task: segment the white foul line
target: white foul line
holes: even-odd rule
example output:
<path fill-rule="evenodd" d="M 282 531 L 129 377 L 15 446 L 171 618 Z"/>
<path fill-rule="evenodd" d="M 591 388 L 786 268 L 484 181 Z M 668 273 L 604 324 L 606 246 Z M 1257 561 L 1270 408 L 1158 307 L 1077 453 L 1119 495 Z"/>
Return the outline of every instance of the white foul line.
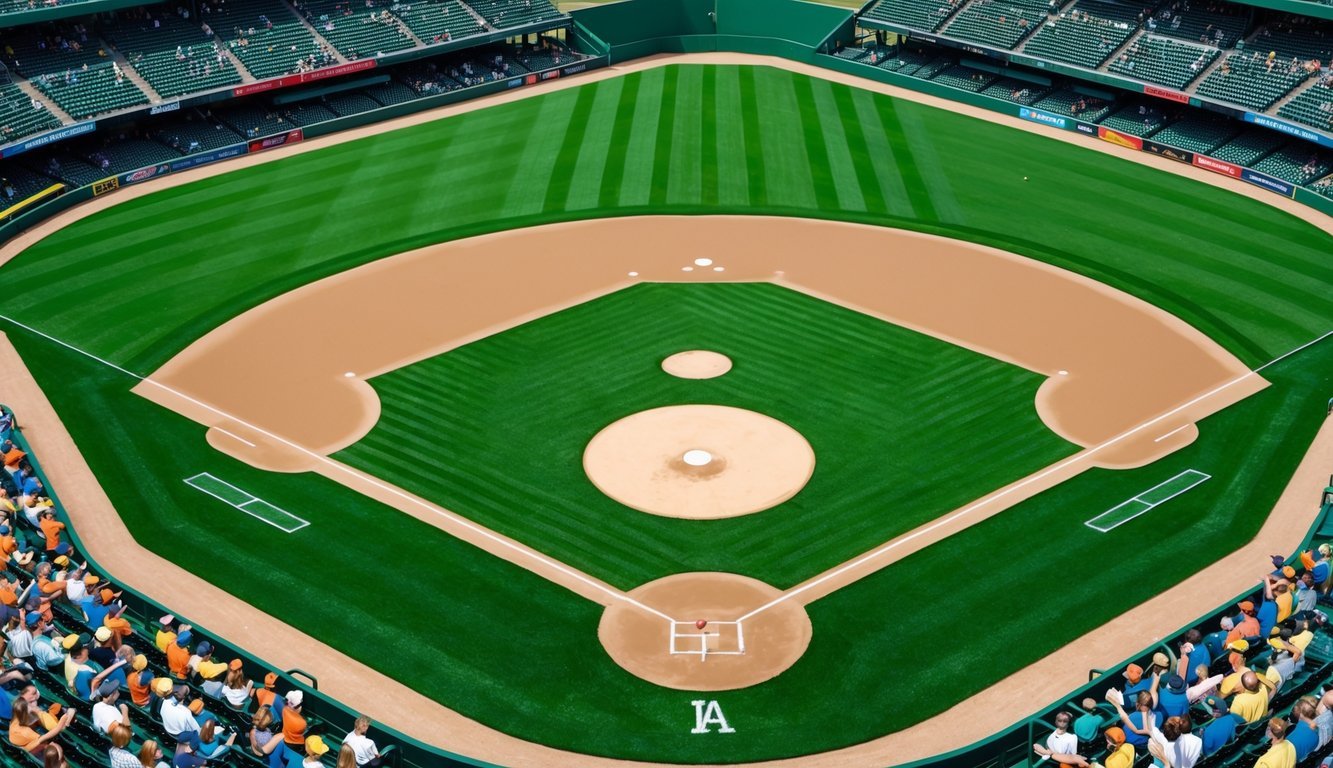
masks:
<path fill-rule="evenodd" d="M 256 447 L 256 444 L 249 441 L 219 427 L 212 427 L 222 434 L 224 434 L 250 447 Z"/>
<path fill-rule="evenodd" d="M 1190 424 L 1185 424 L 1159 437 L 1154 439 L 1154 442 L 1157 443 L 1187 428 Z"/>
<path fill-rule="evenodd" d="M 675 619 L 636 600 L 625 593 L 610 588 L 573 569 L 534 550 L 502 537 L 489 530 L 457 515 L 424 502 L 395 487 L 386 484 L 353 468 L 339 463 L 179 391 L 169 386 L 140 375 L 4 315 L 0 315 L 0 320 L 4 320 L 142 382 L 150 384 L 220 416 L 233 421 L 331 467 L 336 471 L 345 473 L 421 508 L 428 510 L 496 543 L 579 581 L 618 600 L 628 603 L 669 622 Z"/>

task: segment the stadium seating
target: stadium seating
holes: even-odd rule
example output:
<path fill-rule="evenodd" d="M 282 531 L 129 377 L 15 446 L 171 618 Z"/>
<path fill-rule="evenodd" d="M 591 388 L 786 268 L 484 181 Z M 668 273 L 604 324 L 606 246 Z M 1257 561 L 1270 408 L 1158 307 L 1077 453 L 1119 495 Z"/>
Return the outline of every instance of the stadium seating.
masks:
<path fill-rule="evenodd" d="M 1153 35 L 1144 35 L 1119 56 L 1112 61 L 1109 67 L 1110 71 L 1181 90 L 1206 70 L 1220 53 L 1217 48 L 1184 43 Z"/>
<path fill-rule="evenodd" d="M 1246 8 L 1242 6 L 1213 2 L 1206 8 L 1190 8 L 1188 2 L 1177 0 L 1168 7 L 1161 7 L 1147 27 L 1156 35 L 1171 37 L 1196 43 L 1205 43 L 1224 49 L 1229 48 L 1241 39 L 1249 22 Z"/>
<path fill-rule="evenodd" d="M 360 113 L 382 108 L 383 105 L 377 102 L 369 96 L 358 92 L 346 92 L 327 96 L 324 100 L 324 104 L 338 116 L 343 116 Z"/>
<path fill-rule="evenodd" d="M 1223 116 L 1197 113 L 1173 122 L 1153 135 L 1152 140 L 1174 147 L 1198 153 L 1209 154 L 1235 136 L 1237 131 L 1234 122 Z"/>
<path fill-rule="evenodd" d="M 973 0 L 960 10 L 942 31 L 950 36 L 1001 48 L 1012 48 L 1022 39 L 1035 31 L 1047 18 L 1048 12 L 1056 0 L 1045 2 L 1041 0 Z"/>
<path fill-rule="evenodd" d="M 99 39 L 82 25 L 64 26 L 49 25 L 42 28 L 23 28 L 11 36 L 6 37 L 6 46 L 14 51 L 8 62 L 11 67 L 30 79 L 31 84 L 77 120 L 149 102 L 149 97 L 120 71 Z"/>
<path fill-rule="evenodd" d="M 879 0 L 863 14 L 864 18 L 898 24 L 927 31 L 935 31 L 964 4 L 959 0 Z"/>
<path fill-rule="evenodd" d="M 1159 107 L 1143 103 L 1132 103 L 1123 107 L 1101 120 L 1100 124 L 1122 133 L 1138 136 L 1148 136 L 1161 129 L 1168 119 L 1167 114 Z"/>
<path fill-rule="evenodd" d="M 484 18 L 491 27 L 497 30 L 522 26 L 530 24 L 554 22 L 566 17 L 547 0 L 474 0 L 467 4 Z"/>
<path fill-rule="evenodd" d="M 1315 73 L 1312 61 L 1327 62 L 1333 57 L 1333 25 L 1299 17 L 1283 17 L 1269 24 L 1247 42 L 1245 50 L 1227 56 L 1223 67 L 1216 69 L 1198 87 L 1197 94 L 1264 111 Z"/>
<path fill-rule="evenodd" d="M 1051 91 L 1048 87 L 1025 81 L 1008 78 L 1003 78 L 986 87 L 981 93 L 1016 103 L 1030 106 L 1047 95 Z"/>
<path fill-rule="evenodd" d="M 1262 158 L 1275 150 L 1287 140 L 1281 135 L 1268 130 L 1252 128 L 1215 149 L 1211 154 L 1218 159 L 1241 166 L 1252 167 Z"/>
<path fill-rule="evenodd" d="M 17 86 L 12 84 L 0 86 L 0 143 L 9 143 L 27 136 L 60 126 L 60 120 L 40 102 L 36 102 Z"/>
<path fill-rule="evenodd" d="M 480 23 L 456 0 L 406 0 L 393 5 L 392 10 L 419 39 L 428 44 L 456 40 L 478 34 L 484 31 Z"/>
<path fill-rule="evenodd" d="M 90 165 L 100 168 L 104 176 L 122 173 L 157 164 L 179 157 L 181 153 L 155 141 L 139 138 L 131 138 L 108 142 L 103 142 L 95 149 L 85 147 L 76 149 L 82 159 L 86 159 Z"/>
<path fill-rule="evenodd" d="M 262 79 L 292 73 L 304 68 L 326 66 L 337 61 L 331 51 L 325 49 L 281 0 L 206 0 L 201 6 L 201 18 L 228 45 L 229 49 L 254 77 Z"/>
<path fill-rule="evenodd" d="M 1268 155 L 1253 165 L 1253 169 L 1296 184 L 1303 185 L 1323 177 L 1333 170 L 1333 159 L 1328 154 L 1318 151 L 1310 144 L 1303 142 L 1293 142 Z"/>
<path fill-rule="evenodd" d="M 154 133 L 154 138 L 163 144 L 183 154 L 207 151 L 235 144 L 242 141 L 242 137 L 233 130 L 221 124 L 210 120 L 197 113 L 192 112 L 183 116 L 158 125 Z"/>
<path fill-rule="evenodd" d="M 108 174 L 73 155 L 61 148 L 59 152 L 42 158 L 34 157 L 21 158 L 21 163 L 27 166 L 33 173 L 39 173 L 73 187 L 86 186 L 106 177 Z"/>
<path fill-rule="evenodd" d="M 1128 6 L 1102 0 L 1079 0 L 1073 6 L 1045 23 L 1023 48 L 1024 54 L 1066 62 L 1085 67 L 1095 67 L 1104 61 L 1136 31 L 1141 8 Z"/>
<path fill-rule="evenodd" d="M 374 56 L 413 47 L 417 44 L 407 32 L 400 20 L 386 8 L 382 9 L 371 0 L 371 4 L 358 0 L 297 0 L 295 8 L 318 32 L 349 60 Z"/>
<path fill-rule="evenodd" d="M 401 103 L 419 98 L 419 95 L 406 85 L 395 80 L 390 82 L 368 87 L 364 92 L 371 98 L 383 106 L 388 106 Z"/>
<path fill-rule="evenodd" d="M 222 54 L 219 46 L 202 31 L 197 21 L 190 21 L 163 6 L 126 12 L 118 19 L 102 27 L 104 36 L 122 53 L 134 68 L 155 91 L 164 98 L 172 98 L 183 94 L 208 90 L 239 83 L 242 79 L 231 58 Z"/>
<path fill-rule="evenodd" d="M 1281 107 L 1278 112 L 1279 116 L 1314 127 L 1327 132 L 1333 132 L 1333 78 L 1325 77 L 1320 82 L 1314 83 Z"/>
<path fill-rule="evenodd" d="M 322 103 L 304 103 L 303 104 L 291 105 L 284 111 L 284 117 L 297 126 L 305 126 L 334 119 L 339 116 Z"/>
<path fill-rule="evenodd" d="M 1069 89 L 1057 89 L 1036 102 L 1032 106 L 1048 111 L 1076 117 L 1087 122 L 1096 123 L 1112 111 L 1114 105 L 1106 100 L 1088 96 Z"/>
<path fill-rule="evenodd" d="M 32 195 L 39 193 L 57 183 L 56 179 L 35 172 L 18 164 L 11 164 L 4 168 L 3 173 L 0 177 L 0 207 L 7 207 Z"/>
<path fill-rule="evenodd" d="M 979 92 L 988 87 L 998 79 L 997 75 L 980 71 L 963 65 L 954 65 L 941 70 L 930 79 L 965 91 Z"/>

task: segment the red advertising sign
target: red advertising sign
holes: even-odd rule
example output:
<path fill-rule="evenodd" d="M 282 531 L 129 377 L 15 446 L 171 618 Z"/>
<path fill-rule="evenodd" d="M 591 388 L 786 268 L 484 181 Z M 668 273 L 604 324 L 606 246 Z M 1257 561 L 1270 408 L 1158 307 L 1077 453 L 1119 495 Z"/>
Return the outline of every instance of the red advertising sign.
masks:
<path fill-rule="evenodd" d="M 1144 87 L 1144 93 L 1148 95 L 1180 103 L 1189 103 L 1189 97 L 1185 94 L 1158 87 L 1148 85 Z"/>
<path fill-rule="evenodd" d="M 1193 158 L 1193 165 L 1208 170 L 1235 178 L 1241 178 L 1242 168 L 1236 165 L 1199 154 L 1195 154 Z"/>
<path fill-rule="evenodd" d="M 370 69 L 377 67 L 377 59 L 364 59 L 308 72 L 280 77 L 239 86 L 233 89 L 233 96 L 238 97 L 292 86 Z"/>
<path fill-rule="evenodd" d="M 284 133 L 253 140 L 248 143 L 248 152 L 253 153 L 281 146 L 295 143 L 303 140 L 303 130 L 298 128 Z"/>
<path fill-rule="evenodd" d="M 1142 139 L 1138 137 L 1116 131 L 1099 125 L 1098 130 L 1098 136 L 1103 140 L 1120 146 L 1142 151 L 1143 146 Z"/>

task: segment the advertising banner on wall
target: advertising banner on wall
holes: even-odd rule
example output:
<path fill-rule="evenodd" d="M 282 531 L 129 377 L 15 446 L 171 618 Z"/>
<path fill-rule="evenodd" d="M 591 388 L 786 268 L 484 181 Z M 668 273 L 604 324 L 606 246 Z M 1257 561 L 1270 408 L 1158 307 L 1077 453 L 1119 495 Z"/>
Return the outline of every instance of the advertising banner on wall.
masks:
<path fill-rule="evenodd" d="M 1193 158 L 1193 165 L 1224 175 L 1239 179 L 1241 176 L 1242 168 L 1234 164 L 1212 158 L 1205 155 L 1195 154 Z"/>
<path fill-rule="evenodd" d="M 1168 100 L 1179 103 L 1189 103 L 1190 100 L 1188 95 L 1167 89 L 1149 85 L 1145 85 L 1143 92 L 1148 95 Z"/>
<path fill-rule="evenodd" d="M 1290 183 L 1262 173 L 1245 168 L 1241 173 L 1241 179 L 1250 183 L 1286 197 L 1295 197 L 1295 187 Z"/>
<path fill-rule="evenodd" d="M 318 69 L 310 72 L 300 73 L 238 86 L 231 91 L 233 96 L 243 96 L 320 80 L 374 68 L 378 65 L 376 59 L 362 59 L 335 66 Z"/>
<path fill-rule="evenodd" d="M 1024 119 L 1034 122 L 1040 123 L 1063 129 L 1070 128 L 1070 118 L 1039 110 L 1026 107 L 1020 107 L 1019 116 Z"/>
<path fill-rule="evenodd" d="M 171 163 L 171 170 L 175 172 L 198 166 L 241 155 L 247 152 L 247 144 L 237 144 L 208 152 L 186 157 Z"/>
<path fill-rule="evenodd" d="M 1105 141 L 1124 147 L 1139 150 L 1143 149 L 1143 141 L 1141 138 L 1110 129 L 1103 126 L 1098 126 L 1098 137 Z"/>
<path fill-rule="evenodd" d="M 1247 112 L 1242 116 L 1245 121 L 1271 129 L 1328 147 L 1333 147 L 1333 139 L 1308 128 L 1297 125 L 1271 117 Z"/>
<path fill-rule="evenodd" d="M 9 157 L 62 140 L 94 131 L 96 127 L 96 121 L 80 122 L 38 135 L 0 150 L 0 157 Z"/>
<path fill-rule="evenodd" d="M 1176 148 L 1145 139 L 1143 141 L 1143 150 L 1170 159 L 1189 164 L 1193 162 L 1194 153 Z"/>
<path fill-rule="evenodd" d="M 298 128 L 283 133 L 254 140 L 248 142 L 248 152 L 252 153 L 266 150 L 285 145 L 297 143 L 303 139 L 303 130 Z"/>

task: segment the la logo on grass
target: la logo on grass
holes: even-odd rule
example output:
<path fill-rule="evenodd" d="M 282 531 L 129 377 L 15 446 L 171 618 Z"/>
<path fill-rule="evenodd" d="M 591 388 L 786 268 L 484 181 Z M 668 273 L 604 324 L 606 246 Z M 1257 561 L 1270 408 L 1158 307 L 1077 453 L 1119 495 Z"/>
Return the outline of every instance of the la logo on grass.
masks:
<path fill-rule="evenodd" d="M 717 701 L 693 700 L 692 704 L 695 709 L 696 724 L 691 733 L 695 734 L 710 733 L 710 725 L 718 725 L 718 733 L 734 733 L 735 729 L 730 727 Z"/>

